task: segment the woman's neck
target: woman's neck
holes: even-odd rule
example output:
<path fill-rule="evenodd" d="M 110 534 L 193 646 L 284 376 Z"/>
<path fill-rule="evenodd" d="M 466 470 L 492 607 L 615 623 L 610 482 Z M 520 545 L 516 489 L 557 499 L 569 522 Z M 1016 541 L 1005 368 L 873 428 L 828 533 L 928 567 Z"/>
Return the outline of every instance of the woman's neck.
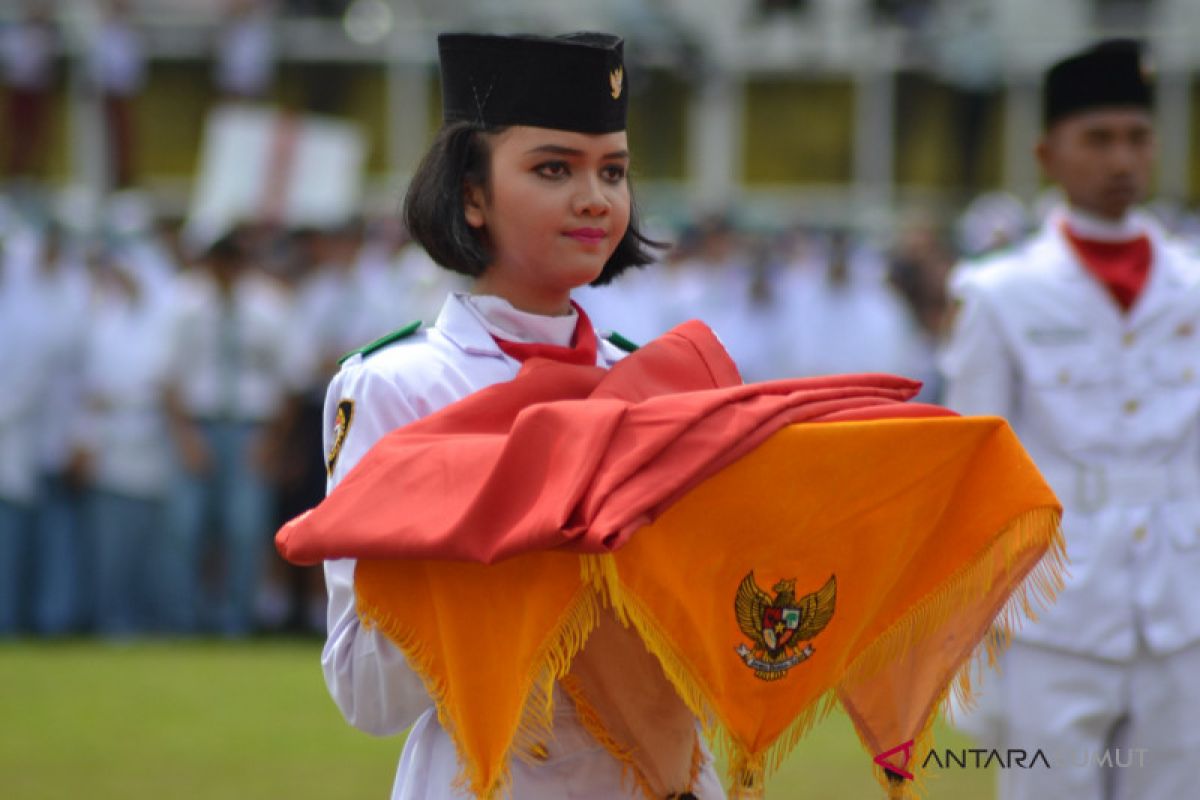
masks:
<path fill-rule="evenodd" d="M 492 275 L 485 274 L 476 279 L 469 290 L 473 294 L 491 295 L 504 299 L 516 309 L 525 312 L 547 316 L 565 316 L 571 314 L 570 297 L 570 290 L 544 289 L 512 284 Z"/>

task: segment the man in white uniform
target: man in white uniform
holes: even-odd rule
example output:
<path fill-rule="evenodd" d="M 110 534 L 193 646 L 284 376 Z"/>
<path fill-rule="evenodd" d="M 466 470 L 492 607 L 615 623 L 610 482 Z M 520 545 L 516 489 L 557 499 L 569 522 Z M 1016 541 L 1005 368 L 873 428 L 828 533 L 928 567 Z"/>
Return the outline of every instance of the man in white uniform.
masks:
<path fill-rule="evenodd" d="M 1006 416 L 1066 507 L 1063 520 L 1071 572 L 1064 591 L 1039 621 L 1020 632 L 1002 664 L 983 684 L 980 707 L 962 722 L 989 747 L 1043 750 L 1050 765 L 1000 770 L 1000 797 L 1152 800 L 1195 796 L 1195 762 L 1200 746 L 1200 581 L 1200 265 L 1135 207 L 1149 184 L 1153 163 L 1152 89 L 1136 42 L 1106 42 L 1057 64 L 1047 74 L 1044 99 L 1045 130 L 1036 152 L 1044 171 L 1063 191 L 1066 203 L 1051 214 L 1039 234 L 1015 249 L 959 271 L 952 285 L 961 309 L 942 365 L 948 381 L 947 404 L 962 413 Z"/>

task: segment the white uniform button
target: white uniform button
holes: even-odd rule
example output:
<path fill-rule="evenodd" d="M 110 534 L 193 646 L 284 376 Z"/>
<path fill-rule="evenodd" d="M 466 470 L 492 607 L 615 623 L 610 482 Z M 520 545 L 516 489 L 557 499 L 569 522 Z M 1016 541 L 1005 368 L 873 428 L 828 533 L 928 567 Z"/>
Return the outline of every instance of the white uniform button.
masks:
<path fill-rule="evenodd" d="M 1193 368 L 1188 367 L 1183 370 L 1182 376 L 1182 380 L 1188 383 L 1192 382 L 1195 378 L 1195 372 Z"/>
<path fill-rule="evenodd" d="M 1060 370 L 1057 376 L 1058 383 L 1064 386 L 1069 384 L 1070 378 L 1070 372 L 1065 368 Z"/>
<path fill-rule="evenodd" d="M 1135 333 L 1131 332 L 1125 332 L 1122 337 L 1122 343 L 1126 348 L 1133 346 L 1136 341 L 1136 337 Z"/>
<path fill-rule="evenodd" d="M 1137 542 L 1143 541 L 1147 535 L 1147 528 L 1143 525 L 1138 525 L 1133 532 L 1133 539 Z"/>
<path fill-rule="evenodd" d="M 1122 408 L 1126 415 L 1131 415 L 1137 412 L 1140 407 L 1140 401 L 1136 399 L 1129 399 L 1124 402 Z"/>

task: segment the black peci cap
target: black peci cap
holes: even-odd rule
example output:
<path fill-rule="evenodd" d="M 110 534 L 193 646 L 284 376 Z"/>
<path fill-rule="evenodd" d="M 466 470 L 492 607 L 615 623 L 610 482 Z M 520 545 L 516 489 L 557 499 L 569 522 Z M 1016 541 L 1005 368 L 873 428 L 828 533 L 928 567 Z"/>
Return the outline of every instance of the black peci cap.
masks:
<path fill-rule="evenodd" d="M 1052 66 L 1045 76 L 1043 92 L 1043 120 L 1046 129 L 1066 116 L 1098 108 L 1129 107 L 1151 110 L 1154 100 L 1154 90 L 1151 72 L 1141 44 L 1131 39 L 1115 39 L 1101 42 Z"/>
<path fill-rule="evenodd" d="M 623 40 L 617 36 L 599 33 L 576 33 L 553 37 L 528 35 L 506 36 L 466 34 L 445 34 L 438 36 L 444 122 L 469 121 L 488 127 L 525 125 L 594 134 L 625 131 L 628 89 L 623 60 Z"/>

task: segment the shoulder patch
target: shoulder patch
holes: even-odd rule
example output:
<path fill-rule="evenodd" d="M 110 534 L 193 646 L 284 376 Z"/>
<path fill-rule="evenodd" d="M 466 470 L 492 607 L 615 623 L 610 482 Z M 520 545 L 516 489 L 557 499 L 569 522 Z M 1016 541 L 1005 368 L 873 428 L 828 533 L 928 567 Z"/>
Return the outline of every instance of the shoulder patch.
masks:
<path fill-rule="evenodd" d="M 332 475 L 349 430 L 354 414 L 354 401 L 350 399 L 342 399 L 339 403 L 336 411 L 332 445 L 326 459 L 327 477 Z"/>
<path fill-rule="evenodd" d="M 614 331 L 609 331 L 602 337 L 607 341 L 618 348 L 627 353 L 632 353 L 639 349 L 640 346 L 631 341 Z"/>
<path fill-rule="evenodd" d="M 417 332 L 421 327 L 422 323 L 418 320 L 413 322 L 374 341 L 358 349 L 345 354 L 338 361 L 339 366 L 355 355 L 362 355 L 364 358 L 390 344 L 408 337 Z"/>

